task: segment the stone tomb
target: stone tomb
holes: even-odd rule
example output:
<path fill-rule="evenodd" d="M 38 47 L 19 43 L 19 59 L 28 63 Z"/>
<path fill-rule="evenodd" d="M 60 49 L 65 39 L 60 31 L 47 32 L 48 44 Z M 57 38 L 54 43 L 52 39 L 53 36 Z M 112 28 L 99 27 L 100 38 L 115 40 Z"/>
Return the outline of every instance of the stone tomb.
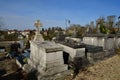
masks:
<path fill-rule="evenodd" d="M 111 50 L 113 51 L 115 43 L 115 38 L 116 40 L 115 35 L 109 34 L 110 35 L 102 34 L 88 34 L 84 36 L 83 39 L 83 43 L 87 44 L 88 45 L 92 45 L 96 46 L 103 47 L 103 50 L 108 50 L 106 51 Z"/>
<path fill-rule="evenodd" d="M 116 41 L 116 35 L 110 34 L 87 34 L 83 37 L 83 41 L 86 45 L 86 47 L 88 58 L 92 60 L 93 59 L 101 59 L 110 55 L 114 54 L 116 52 L 114 52 Z"/>
<path fill-rule="evenodd" d="M 81 45 L 79 47 L 75 48 L 72 46 L 67 45 L 63 44 L 58 43 L 60 44 L 59 45 L 63 47 L 63 51 L 69 54 L 69 55 L 72 59 L 76 57 L 85 57 L 85 47 L 84 46 L 80 47 Z"/>
<path fill-rule="evenodd" d="M 33 67 L 39 71 L 37 72 L 41 72 L 39 73 L 44 76 L 51 75 L 67 70 L 68 66 L 64 64 L 63 57 L 63 48 L 61 47 L 57 44 L 53 42 L 46 41 L 42 42 L 36 41 L 31 41 L 31 48 L 30 46 L 31 50 L 30 59 L 28 60 L 28 64 L 32 66 Z"/>

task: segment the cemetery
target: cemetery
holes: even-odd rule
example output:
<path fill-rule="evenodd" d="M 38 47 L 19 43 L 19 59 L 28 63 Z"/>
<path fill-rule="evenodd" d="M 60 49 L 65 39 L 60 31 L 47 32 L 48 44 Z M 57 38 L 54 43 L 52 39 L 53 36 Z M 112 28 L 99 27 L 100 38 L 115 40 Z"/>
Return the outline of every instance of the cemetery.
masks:
<path fill-rule="evenodd" d="M 120 5 L 120 0 L 103 0 L 105 1 L 99 0 L 68 0 L 70 1 L 64 0 L 35 0 L 37 1 L 30 0 L 29 2 L 25 0 L 18 0 L 20 1 L 12 0 L 1 0 L 0 2 L 1 10 L 0 15 L 1 13 L 0 20 L 0 80 L 120 80 L 120 13 L 119 9 Z"/>
<path fill-rule="evenodd" d="M 44 41 L 44 38 L 43 40 L 41 33 L 40 35 L 39 31 L 38 29 L 37 31 L 34 40 L 30 41 L 30 54 L 29 52 L 30 57 L 27 57 L 27 63 L 20 62 L 23 61 L 24 57 L 25 57 L 24 55 L 25 53 L 21 55 L 22 58 L 23 56 L 23 59 L 20 58 L 20 56 L 15 60 L 17 61 L 15 62 L 27 72 L 29 72 L 33 69 L 35 69 L 41 74 L 37 76 L 40 78 L 38 79 L 40 79 L 45 76 L 51 76 L 59 73 L 68 71 L 68 69 L 69 65 L 68 67 L 69 58 L 71 58 L 71 62 L 75 57 L 81 57 L 85 58 L 85 45 L 83 44 L 77 44 L 67 45 L 70 43 L 66 43 L 66 42 L 62 44 L 63 43 L 58 43 L 51 41 Z M 40 25 L 40 23 L 41 22 L 37 21 L 36 26 L 39 30 Z M 71 56 L 68 56 L 69 55 Z"/>
<path fill-rule="evenodd" d="M 41 33 L 40 34 L 40 29 L 42 25 L 40 21 L 38 20 L 37 20 L 34 25 L 36 28 L 36 32 L 34 38 L 35 39 L 30 40 L 30 49 L 26 49 L 22 51 L 22 53 L 16 56 L 15 57 L 16 62 L 19 67 L 21 68 L 27 73 L 36 72 L 33 74 L 35 74 L 38 80 L 44 80 L 49 79 L 51 80 L 64 77 L 65 76 L 69 75 L 72 73 L 74 78 L 78 73 L 80 69 L 81 71 L 84 67 L 85 68 L 90 65 L 95 64 L 99 61 L 104 60 L 104 59 L 115 55 L 115 49 L 118 49 L 120 46 L 120 36 L 119 32 L 116 34 L 102 34 L 98 28 L 97 33 L 92 33 L 92 31 L 91 27 L 87 27 L 89 28 L 86 32 L 82 37 L 83 38 L 76 38 L 76 31 L 74 31 L 74 36 L 72 37 L 67 37 L 64 35 L 62 35 L 62 33 L 56 36 L 56 38 L 51 41 L 44 40 L 44 39 Z M 15 43 L 12 40 L 9 44 L 6 42 L 4 42 L 4 46 L 1 47 L 1 51 L 4 51 L 2 50 L 8 47 L 8 45 Z M 23 41 L 18 41 L 18 42 L 23 48 Z M 13 55 L 7 55 L 11 57 Z"/>
<path fill-rule="evenodd" d="M 82 38 L 84 39 L 70 38 L 64 38 L 64 36 L 63 35 L 60 39 L 59 35 L 58 38 L 54 41 L 45 41 L 40 33 L 39 29 L 41 25 L 41 24 L 38 20 L 35 24 L 36 28 L 37 26 L 36 34 L 34 40 L 31 40 L 30 43 L 30 52 L 26 55 L 29 55 L 29 57 L 27 57 L 27 63 L 23 63 L 23 65 L 22 66 L 19 60 L 20 59 L 16 59 L 16 63 L 21 67 L 27 72 L 29 72 L 33 69 L 38 71 L 39 75 L 38 74 L 38 79 L 47 79 L 47 78 L 56 74 L 64 73 L 62 72 L 67 72 L 69 71 L 69 67 L 71 66 L 69 62 L 74 62 L 75 57 L 76 58 L 79 58 L 84 60 L 84 59 L 89 61 L 89 63 L 94 63 L 98 60 L 99 60 L 103 59 L 107 57 L 115 54 L 114 50 L 116 46 L 117 43 L 115 42 L 119 42 L 119 36 L 114 35 L 110 34 L 87 34 Z M 24 55 L 26 54 L 21 54 L 26 58 Z M 85 62 L 82 62 L 83 66 Z M 67 75 L 70 74 L 69 72 Z M 79 62 L 79 59 L 78 60 Z M 53 80 L 53 77 L 52 78 Z"/>

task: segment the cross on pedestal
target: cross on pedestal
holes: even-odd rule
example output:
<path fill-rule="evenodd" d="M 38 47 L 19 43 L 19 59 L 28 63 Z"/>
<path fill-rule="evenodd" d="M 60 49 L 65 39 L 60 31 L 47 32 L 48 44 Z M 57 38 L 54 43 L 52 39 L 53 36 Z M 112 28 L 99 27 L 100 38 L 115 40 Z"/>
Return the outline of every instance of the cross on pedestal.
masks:
<path fill-rule="evenodd" d="M 44 40 L 41 34 L 40 33 L 40 29 L 42 26 L 42 25 L 38 19 L 34 24 L 34 25 L 36 28 L 36 35 L 35 33 L 34 41 L 44 41 Z"/>
<path fill-rule="evenodd" d="M 37 29 L 36 32 L 39 33 L 40 33 L 40 27 L 42 27 L 42 25 L 38 19 L 34 24 L 34 25 Z"/>

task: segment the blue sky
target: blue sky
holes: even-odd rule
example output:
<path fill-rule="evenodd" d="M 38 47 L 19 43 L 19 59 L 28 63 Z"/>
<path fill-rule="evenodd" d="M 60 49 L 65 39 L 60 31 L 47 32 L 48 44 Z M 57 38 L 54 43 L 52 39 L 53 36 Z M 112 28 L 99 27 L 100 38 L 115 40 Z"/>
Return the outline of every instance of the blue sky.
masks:
<path fill-rule="evenodd" d="M 84 25 L 88 24 L 92 21 L 94 21 L 101 16 L 105 16 L 104 17 L 111 15 L 116 15 L 117 17 L 120 16 L 120 9 L 119 11 L 120 5 L 120 0 L 0 0 L 0 17 L 2 17 L 5 24 L 5 28 L 12 29 L 18 29 L 22 30 L 27 29 L 35 29 L 34 24 L 35 20 L 40 20 L 45 28 L 53 26 L 60 26 L 64 28 L 65 28 L 65 19 L 69 19 L 71 22 L 71 24 L 79 24 L 84 26 Z"/>

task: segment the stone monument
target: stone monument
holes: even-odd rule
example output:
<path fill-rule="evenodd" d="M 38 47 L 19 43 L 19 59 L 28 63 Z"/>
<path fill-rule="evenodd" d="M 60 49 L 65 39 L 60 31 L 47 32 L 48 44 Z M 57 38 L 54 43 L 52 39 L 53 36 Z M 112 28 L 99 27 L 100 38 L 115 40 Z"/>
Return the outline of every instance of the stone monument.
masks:
<path fill-rule="evenodd" d="M 36 33 L 34 39 L 34 41 L 39 41 L 43 42 L 44 40 L 41 34 L 40 33 L 40 29 L 42 25 L 39 20 L 37 20 L 34 25 L 37 29 L 36 28 Z"/>
<path fill-rule="evenodd" d="M 44 41 L 44 40 L 41 34 L 40 35 L 40 31 L 39 29 L 41 25 L 40 21 L 38 19 L 37 22 L 36 21 L 35 25 L 37 28 L 36 34 L 34 39 L 35 40 L 31 41 L 30 46 L 31 53 L 30 54 L 30 59 L 28 59 L 28 64 L 33 68 L 37 69 L 37 71 L 41 74 L 37 76 L 40 77 L 42 77 L 51 75 L 56 74 L 60 72 L 65 71 L 67 70 L 68 66 L 64 64 L 63 55 L 63 48 L 56 43 L 54 42 L 48 41 Z M 40 79 L 41 78 L 37 79 L 40 80 Z"/>

